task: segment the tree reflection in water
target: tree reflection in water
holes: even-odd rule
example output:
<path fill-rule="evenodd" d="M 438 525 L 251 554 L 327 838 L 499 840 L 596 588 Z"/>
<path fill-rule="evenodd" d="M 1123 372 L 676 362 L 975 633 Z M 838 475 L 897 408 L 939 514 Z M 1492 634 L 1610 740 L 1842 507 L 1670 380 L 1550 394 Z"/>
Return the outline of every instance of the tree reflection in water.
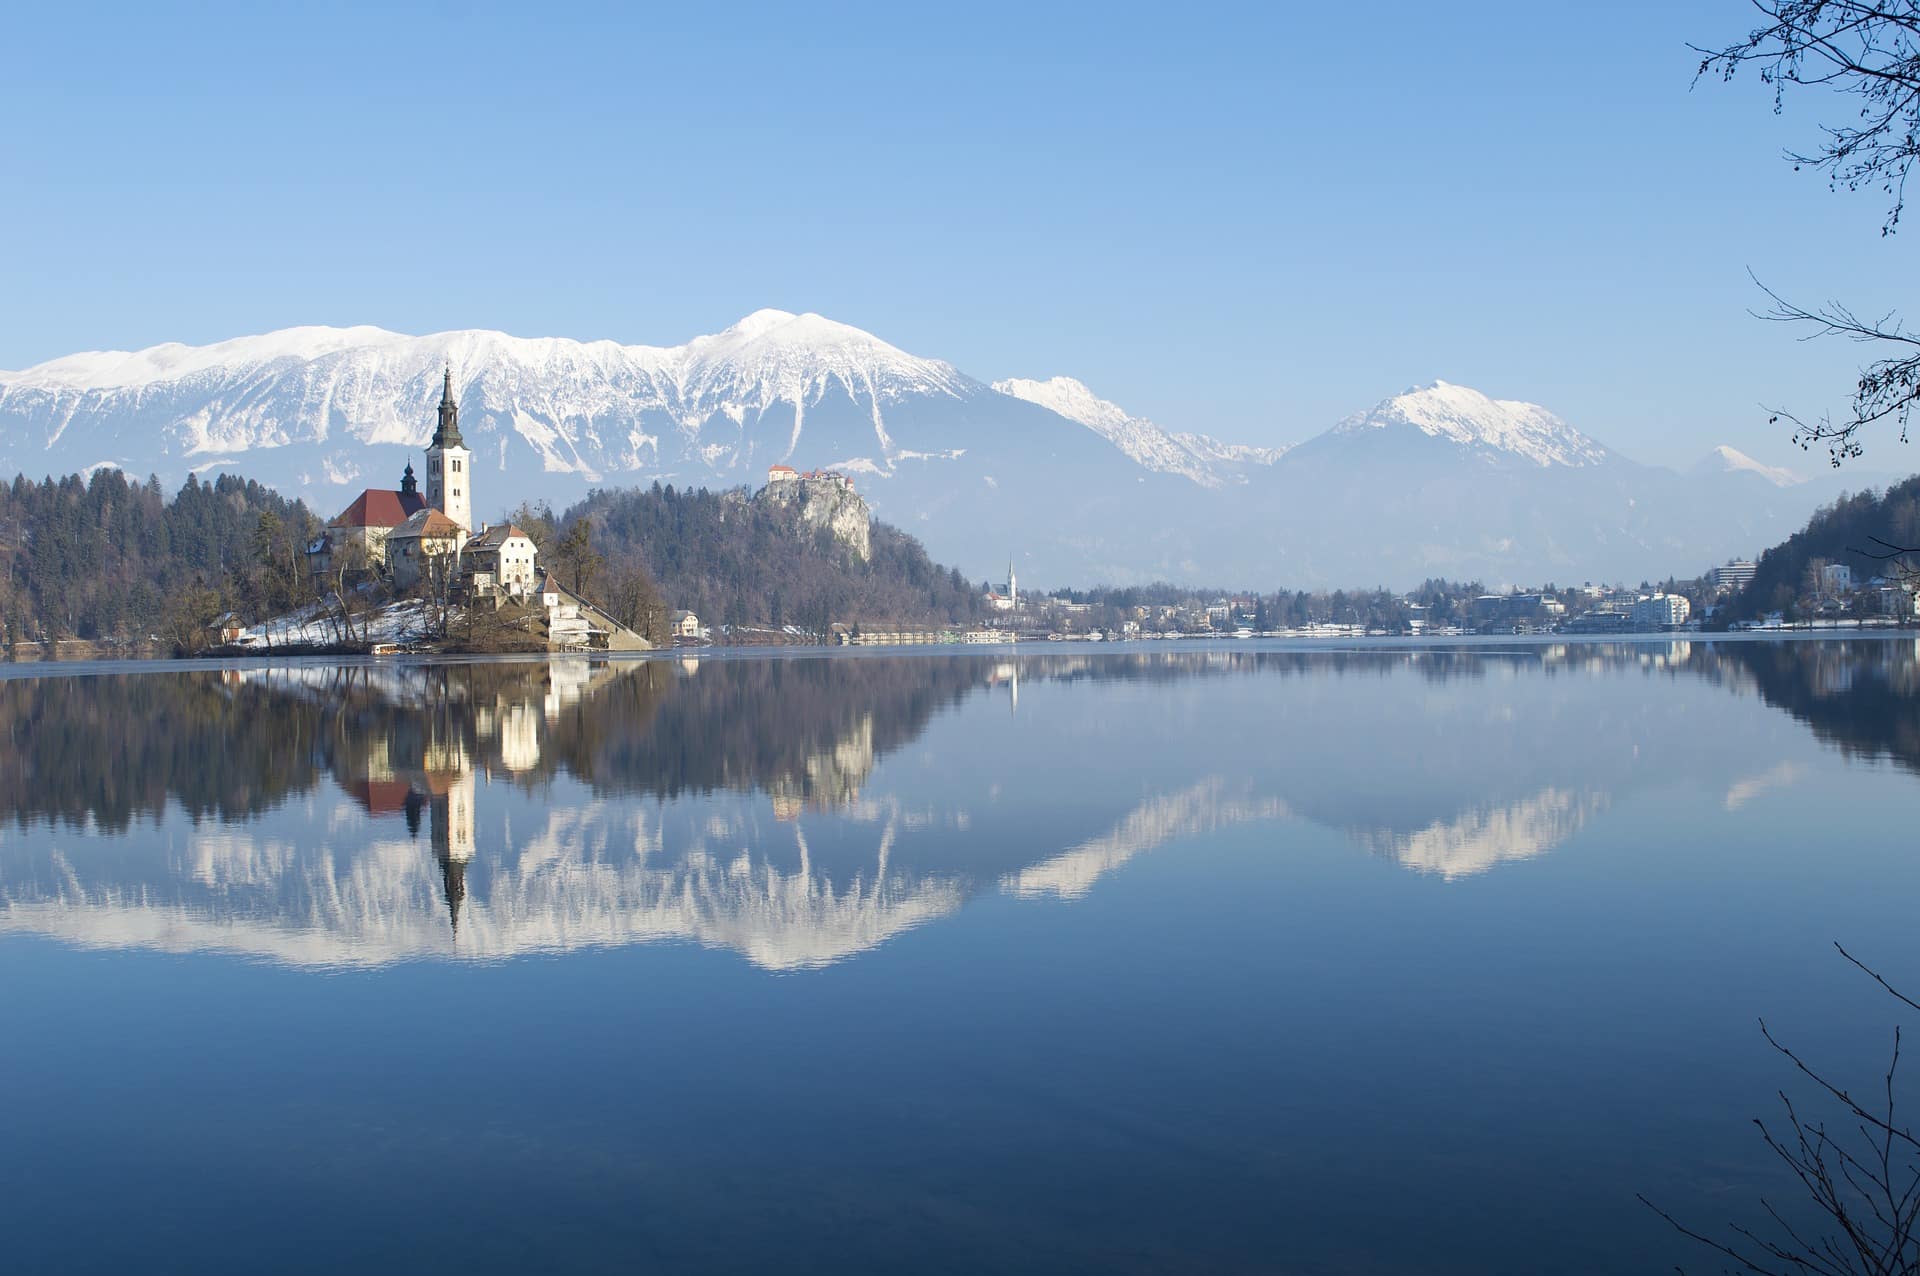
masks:
<path fill-rule="evenodd" d="M 1649 725 L 1660 682 L 1710 684 L 1782 709 L 1840 751 L 1920 771 L 1916 644 L 1904 641 L 1496 645 L 1355 650 L 1168 649 L 1032 656 L 323 664 L 0 679 L 0 798 L 13 831 L 0 845 L 0 928 L 54 933 L 76 943 L 231 951 L 299 964 L 376 964 L 429 954 L 477 958 L 678 938 L 728 948 L 771 970 L 826 965 L 956 909 L 981 892 L 1075 900 L 1143 851 L 1233 828 L 1297 820 L 1334 829 L 1411 870 L 1457 880 L 1546 853 L 1601 820 L 1613 796 L 1656 779 L 1688 743 Z M 910 766 L 874 777 L 941 719 L 980 697 L 1005 698 L 1006 758 L 947 753 L 929 782 Z M 1187 683 L 1238 679 L 1272 714 L 1235 742 L 1170 712 Z M 1728 811 L 1798 777 L 1792 763 L 1759 764 L 1728 750 L 1720 779 Z M 1579 685 L 1580 713 L 1530 713 L 1529 704 Z M 1091 744 L 1072 730 L 1081 720 L 1115 725 Z M 1604 694 L 1635 677 L 1656 682 L 1630 698 Z M 1479 714 L 1499 704 L 1521 708 L 1504 722 Z M 1687 765 L 1713 771 L 1711 741 Z"/>

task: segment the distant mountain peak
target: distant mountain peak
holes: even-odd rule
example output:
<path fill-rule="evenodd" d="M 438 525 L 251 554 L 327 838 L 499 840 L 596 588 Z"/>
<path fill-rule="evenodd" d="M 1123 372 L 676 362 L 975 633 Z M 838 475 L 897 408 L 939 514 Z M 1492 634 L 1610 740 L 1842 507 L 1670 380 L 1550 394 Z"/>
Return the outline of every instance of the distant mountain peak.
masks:
<path fill-rule="evenodd" d="M 1728 445 L 1720 445 L 1715 448 L 1695 467 L 1699 471 L 1728 473 L 1752 473 L 1777 487 L 1784 488 L 1796 486 L 1806 481 L 1804 477 L 1787 468 L 1767 465 Z"/>
<path fill-rule="evenodd" d="M 1218 488 L 1230 481 L 1244 482 L 1246 466 L 1272 465 L 1286 449 L 1226 444 L 1202 434 L 1170 432 L 1147 418 L 1132 416 L 1116 404 L 1098 397 L 1088 386 L 1072 377 L 1057 376 L 1044 380 L 1012 378 L 992 383 L 995 391 L 1042 407 L 1095 431 L 1148 470 L 1180 475 L 1207 487 Z"/>
<path fill-rule="evenodd" d="M 773 308 L 764 308 L 749 314 L 719 333 L 695 338 L 682 347 L 667 348 L 673 350 L 719 347 L 733 348 L 749 344 L 763 343 L 790 348 L 821 349 L 839 347 L 853 347 L 884 351 L 909 361 L 914 358 L 871 333 L 812 312 L 798 314 Z M 917 360 L 931 365 L 939 361 Z"/>
<path fill-rule="evenodd" d="M 1581 467 L 1605 463 L 1612 455 L 1606 448 L 1543 407 L 1522 401 L 1496 400 L 1470 387 L 1438 379 L 1413 387 L 1337 424 L 1329 433 L 1340 435 L 1363 434 L 1373 430 L 1415 429 L 1424 434 L 1485 453 L 1490 460 L 1509 455 L 1542 467 L 1558 466 Z"/>
<path fill-rule="evenodd" d="M 775 308 L 762 308 L 751 313 L 726 329 L 726 333 L 736 333 L 746 336 L 757 336 L 798 319 L 794 313 Z"/>

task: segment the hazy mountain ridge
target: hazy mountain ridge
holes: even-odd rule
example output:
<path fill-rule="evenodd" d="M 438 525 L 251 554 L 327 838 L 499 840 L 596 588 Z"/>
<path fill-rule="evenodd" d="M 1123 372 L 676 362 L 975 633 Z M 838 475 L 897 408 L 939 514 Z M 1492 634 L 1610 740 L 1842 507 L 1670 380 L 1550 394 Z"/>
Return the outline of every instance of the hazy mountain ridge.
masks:
<path fill-rule="evenodd" d="M 993 390 L 1033 403 L 1090 428 L 1148 470 L 1183 476 L 1205 487 L 1218 488 L 1229 482 L 1245 482 L 1247 466 L 1272 464 L 1284 454 L 1287 448 L 1228 444 L 1203 434 L 1170 432 L 1146 418 L 1132 416 L 1116 404 L 1099 398 L 1084 383 L 1067 376 L 1056 376 L 1045 381 L 1017 378 L 995 381 Z"/>
<path fill-rule="evenodd" d="M 1719 445 L 1696 465 L 1696 472 L 1751 473 L 1778 487 L 1785 488 L 1796 486 L 1808 481 L 1805 477 L 1786 467 L 1769 466 L 1730 446 Z"/>
<path fill-rule="evenodd" d="M 569 504 L 591 487 L 666 483 L 717 488 L 761 483 L 769 463 L 841 468 L 855 474 L 877 514 L 921 536 L 936 559 L 981 575 L 1013 553 L 1034 582 L 1239 581 L 1252 585 L 1410 583 L 1430 574 L 1504 581 L 1665 576 L 1759 549 L 1799 525 L 1833 484 L 1789 484 L 1796 477 L 1725 447 L 1686 475 L 1629 461 L 1545 408 L 1438 381 L 1389 398 L 1292 448 L 1243 446 L 1136 417 L 1074 379 L 984 381 L 819 315 L 760 310 L 721 332 L 669 347 L 522 338 L 480 329 L 413 337 L 376 328 L 296 328 L 204 346 L 77 354 L 0 376 L 0 470 L 59 474 L 111 465 L 177 482 L 190 470 L 233 469 L 332 511 L 365 485 L 390 485 L 427 440 L 442 367 L 452 366 L 484 517 L 529 497 Z"/>

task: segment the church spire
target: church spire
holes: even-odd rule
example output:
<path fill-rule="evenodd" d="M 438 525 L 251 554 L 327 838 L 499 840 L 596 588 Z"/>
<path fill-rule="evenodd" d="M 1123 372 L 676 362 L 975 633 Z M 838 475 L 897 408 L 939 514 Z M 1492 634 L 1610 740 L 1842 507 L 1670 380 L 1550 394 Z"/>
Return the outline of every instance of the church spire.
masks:
<path fill-rule="evenodd" d="M 438 424 L 430 444 L 435 447 L 463 447 L 458 425 L 458 406 L 452 389 L 450 363 L 445 368 L 443 376 L 443 396 L 439 406 Z"/>
<path fill-rule="evenodd" d="M 457 940 L 462 906 L 467 895 L 466 878 L 466 862 L 449 856 L 441 860 L 445 896 L 449 912 L 452 935 Z"/>

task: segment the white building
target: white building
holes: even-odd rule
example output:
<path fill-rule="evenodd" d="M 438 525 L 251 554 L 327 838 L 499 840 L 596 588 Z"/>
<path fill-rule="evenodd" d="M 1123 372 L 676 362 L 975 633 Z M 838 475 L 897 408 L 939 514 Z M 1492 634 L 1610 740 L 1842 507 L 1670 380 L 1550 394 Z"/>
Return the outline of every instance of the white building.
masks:
<path fill-rule="evenodd" d="M 1835 595 L 1851 592 L 1854 586 L 1853 574 L 1850 566 L 1846 564 L 1827 563 L 1821 567 L 1821 585 L 1823 593 Z"/>
<path fill-rule="evenodd" d="M 1010 556 L 1008 576 L 1004 592 L 989 588 L 985 596 L 985 600 L 991 610 L 998 612 L 1012 612 L 1017 610 L 1019 605 L 1018 598 L 1017 579 L 1012 558 Z"/>
<path fill-rule="evenodd" d="M 472 529 L 471 452 L 465 448 L 458 427 L 458 408 L 451 391 L 451 367 L 445 371 L 437 426 L 427 450 L 427 504 L 443 513 L 464 529 Z"/>
<path fill-rule="evenodd" d="M 1726 564 L 1711 569 L 1708 575 L 1709 582 L 1714 588 L 1734 590 L 1743 588 L 1754 579 L 1757 569 L 1756 563 L 1749 560 L 1731 560 Z"/>
<path fill-rule="evenodd" d="M 536 547 L 531 537 L 510 522 L 486 528 L 466 544 L 463 556 L 465 570 L 469 573 L 475 594 L 484 595 L 496 591 L 519 599 L 533 590 L 536 573 Z"/>
<path fill-rule="evenodd" d="M 1677 594 L 1656 593 L 1636 600 L 1631 609 L 1630 618 L 1635 627 L 1654 630 L 1676 628 L 1686 623 L 1690 617 L 1691 605 L 1685 597 Z"/>

